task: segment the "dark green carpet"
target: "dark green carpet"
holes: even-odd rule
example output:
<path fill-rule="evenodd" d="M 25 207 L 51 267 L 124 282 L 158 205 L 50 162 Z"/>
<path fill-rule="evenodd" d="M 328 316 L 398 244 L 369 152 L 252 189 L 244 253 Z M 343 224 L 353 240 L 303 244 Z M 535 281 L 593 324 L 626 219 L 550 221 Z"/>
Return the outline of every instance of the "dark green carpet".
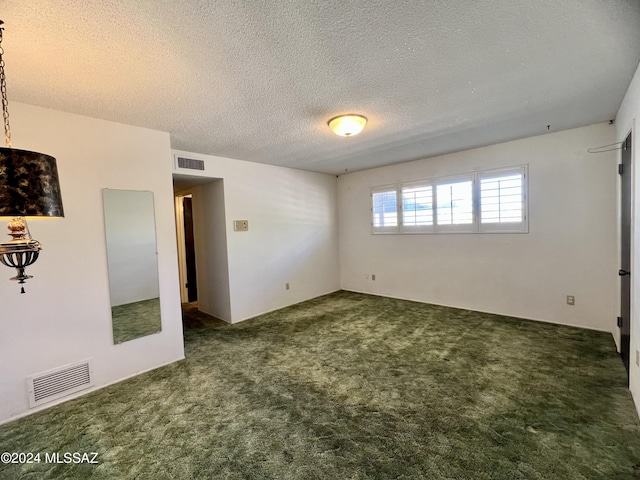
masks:
<path fill-rule="evenodd" d="M 28 452 L 98 452 L 99 465 L 40 464 L 0 466 L 0 479 L 93 478 L 142 479 L 546 479 L 640 479 L 640 425 L 625 383 L 625 373 L 609 334 L 340 291 L 239 324 L 228 325 L 192 311 L 187 313 L 185 338 L 187 359 L 1 427 L 0 450 Z"/>

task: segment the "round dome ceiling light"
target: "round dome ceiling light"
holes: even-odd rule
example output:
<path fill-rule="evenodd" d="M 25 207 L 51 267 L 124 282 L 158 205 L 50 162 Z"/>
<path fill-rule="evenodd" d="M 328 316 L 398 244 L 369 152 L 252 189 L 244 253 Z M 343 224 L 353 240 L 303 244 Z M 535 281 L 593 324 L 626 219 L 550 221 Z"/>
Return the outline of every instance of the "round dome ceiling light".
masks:
<path fill-rule="evenodd" d="M 349 114 L 347 115 L 341 115 L 333 118 L 328 121 L 328 125 L 335 134 L 347 137 L 356 135 L 362 131 L 367 121 L 367 120 L 364 116 L 356 114 Z"/>

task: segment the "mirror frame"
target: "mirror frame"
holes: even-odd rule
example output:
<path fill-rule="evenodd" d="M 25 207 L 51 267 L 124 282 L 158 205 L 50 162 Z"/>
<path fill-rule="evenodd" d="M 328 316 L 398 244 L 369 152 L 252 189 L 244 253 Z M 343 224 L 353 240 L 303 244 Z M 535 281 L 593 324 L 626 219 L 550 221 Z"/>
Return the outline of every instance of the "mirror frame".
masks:
<path fill-rule="evenodd" d="M 109 295 L 111 310 L 113 341 L 116 345 L 162 331 L 162 318 L 160 306 L 159 278 L 154 194 L 152 191 L 111 189 L 105 188 L 103 192 L 103 206 L 106 250 L 109 281 Z"/>

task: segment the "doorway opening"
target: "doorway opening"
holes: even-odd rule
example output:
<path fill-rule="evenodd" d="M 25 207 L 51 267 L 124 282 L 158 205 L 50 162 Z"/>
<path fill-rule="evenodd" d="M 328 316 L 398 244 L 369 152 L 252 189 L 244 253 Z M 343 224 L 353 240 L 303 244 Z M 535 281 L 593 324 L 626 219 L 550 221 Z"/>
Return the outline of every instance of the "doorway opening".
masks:
<path fill-rule="evenodd" d="M 176 209 L 178 220 L 176 224 L 179 233 L 178 237 L 180 254 L 181 259 L 180 263 L 181 283 L 181 303 L 197 304 L 198 295 L 197 284 L 197 272 L 193 218 L 193 199 L 191 194 L 176 196 Z"/>
<path fill-rule="evenodd" d="M 224 186 L 224 179 L 198 176 L 174 174 L 173 178 L 180 285 L 180 295 L 183 309 L 195 310 L 226 321 L 231 322 L 225 211 Z"/>
<path fill-rule="evenodd" d="M 192 193 L 178 193 L 174 192 L 174 204 L 176 219 L 176 233 L 178 252 L 179 280 L 180 280 L 180 299 L 182 304 L 193 303 L 193 306 L 197 308 L 197 266 L 195 248 L 195 241 L 193 223 L 193 216 Z"/>

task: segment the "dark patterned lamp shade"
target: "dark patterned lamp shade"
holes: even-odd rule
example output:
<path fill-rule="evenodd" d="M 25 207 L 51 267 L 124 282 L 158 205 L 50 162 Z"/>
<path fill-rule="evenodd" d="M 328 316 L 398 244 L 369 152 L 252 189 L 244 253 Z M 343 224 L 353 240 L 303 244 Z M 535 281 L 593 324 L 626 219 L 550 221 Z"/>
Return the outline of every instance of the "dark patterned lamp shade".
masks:
<path fill-rule="evenodd" d="M 64 213 L 57 169 L 56 159 L 48 155 L 35 152 L 9 148 L 0 148 L 0 216 L 44 216 L 63 217 Z"/>

